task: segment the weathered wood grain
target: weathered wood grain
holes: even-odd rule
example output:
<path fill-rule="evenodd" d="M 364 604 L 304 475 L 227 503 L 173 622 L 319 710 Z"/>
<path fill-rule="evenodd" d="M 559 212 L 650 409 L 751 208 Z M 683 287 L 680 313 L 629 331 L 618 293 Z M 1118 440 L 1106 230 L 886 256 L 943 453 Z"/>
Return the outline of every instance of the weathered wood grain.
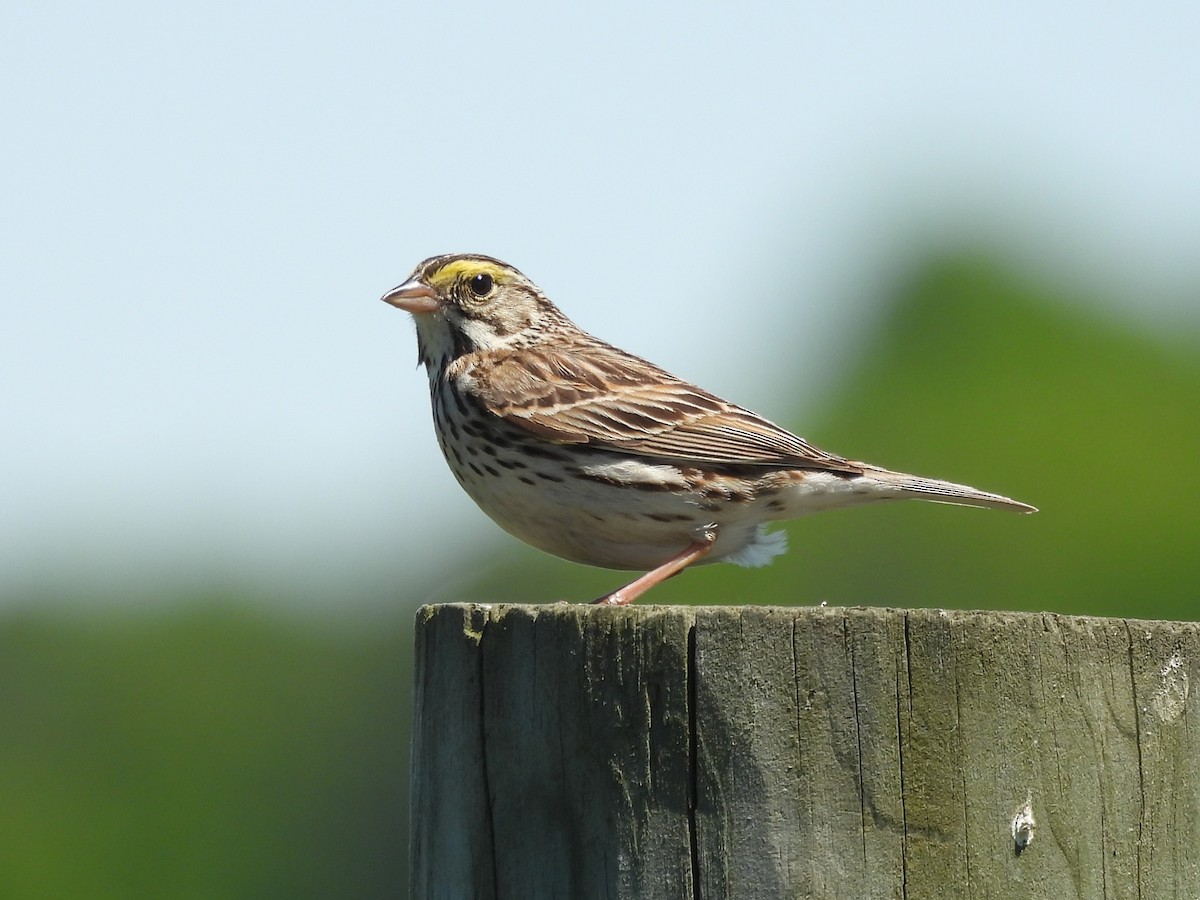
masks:
<path fill-rule="evenodd" d="M 417 898 L 1011 898 L 1191 898 L 1200 896 L 1200 733 L 1191 685 L 1200 656 L 1198 624 L 937 610 L 444 605 L 419 611 L 412 786 L 412 897 Z M 1031 843 L 1013 839 L 1014 818 L 1027 806 L 1033 822 Z"/>

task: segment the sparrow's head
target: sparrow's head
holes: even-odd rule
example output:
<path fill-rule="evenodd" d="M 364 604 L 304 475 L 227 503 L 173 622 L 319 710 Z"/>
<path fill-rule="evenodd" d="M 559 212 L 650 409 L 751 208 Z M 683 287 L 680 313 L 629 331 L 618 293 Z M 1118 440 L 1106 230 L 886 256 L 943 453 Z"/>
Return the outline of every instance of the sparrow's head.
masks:
<path fill-rule="evenodd" d="M 412 314 L 417 326 L 420 361 L 435 367 L 469 352 L 524 347 L 536 342 L 549 330 L 570 324 L 533 283 L 514 267 L 491 257 L 472 254 L 449 254 L 430 258 L 418 265 L 408 280 L 385 294 L 383 300 Z"/>

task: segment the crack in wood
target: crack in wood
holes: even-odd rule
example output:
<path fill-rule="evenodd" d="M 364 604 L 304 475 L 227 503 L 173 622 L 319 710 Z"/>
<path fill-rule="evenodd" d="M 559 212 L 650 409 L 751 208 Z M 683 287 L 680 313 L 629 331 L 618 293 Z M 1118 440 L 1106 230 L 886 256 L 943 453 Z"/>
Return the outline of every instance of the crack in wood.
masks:
<path fill-rule="evenodd" d="M 699 780 L 697 711 L 697 690 L 696 625 L 693 621 L 687 632 L 686 677 L 689 794 L 687 823 L 690 855 L 691 893 L 692 900 L 702 900 L 701 883 L 701 859 L 697 819 Z"/>

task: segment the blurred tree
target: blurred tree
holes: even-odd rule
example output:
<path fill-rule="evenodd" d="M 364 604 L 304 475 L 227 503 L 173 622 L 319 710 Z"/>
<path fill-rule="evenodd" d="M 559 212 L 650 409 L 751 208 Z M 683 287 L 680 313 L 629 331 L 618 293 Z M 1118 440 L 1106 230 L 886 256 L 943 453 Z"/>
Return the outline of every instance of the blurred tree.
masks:
<path fill-rule="evenodd" d="M 1017 276 L 987 259 L 963 255 L 924 266 L 898 294 L 843 385 L 834 388 L 826 408 L 795 430 L 822 448 L 900 470 L 968 483 L 1032 503 L 1043 510 L 1032 517 L 911 502 L 828 513 L 787 524 L 792 550 L 765 570 L 745 571 L 725 564 L 686 572 L 646 598 L 655 603 L 854 604 L 1022 609 L 1183 619 L 1194 613 L 1194 585 L 1200 582 L 1195 496 L 1200 496 L 1200 372 L 1197 331 L 1158 338 L 1097 316 L 1085 298 L 1071 298 Z M 484 562 L 463 598 L 513 602 L 598 596 L 620 583 L 622 576 L 554 560 L 513 544 L 513 551 Z"/>
<path fill-rule="evenodd" d="M 109 611 L 81 617 L 27 611 L 0 618 L 0 897 L 395 897 L 405 892 L 411 609 L 392 609 L 399 619 L 337 624 L 247 613 L 249 597 L 200 597 L 150 615 Z M 1014 276 L 988 261 L 964 256 L 923 267 L 902 290 L 825 408 L 797 430 L 821 447 L 899 469 L 963 481 L 1037 504 L 1043 511 L 1030 517 L 911 503 L 844 511 L 788 524 L 793 550 L 770 567 L 752 572 L 722 565 L 689 572 L 653 591 L 654 603 L 871 604 L 1005 608 L 1172 618 L 1191 618 L 1200 571 L 1194 498 L 1200 494 L 1200 358 L 1197 331 L 1157 337 L 1097 318 L 1083 302 Z M 462 564 L 471 581 L 454 597 L 417 586 L 445 584 L 445 573 L 421 573 L 395 597 L 528 602 L 595 597 L 621 582 L 622 574 L 564 563 L 513 542 Z"/>
<path fill-rule="evenodd" d="M 411 653 L 400 628 L 336 632 L 250 615 L 227 604 L 232 598 L 201 598 L 197 604 L 160 615 L 109 614 L 73 620 L 29 613 L 0 619 L 0 896 L 7 898 L 396 897 L 405 885 L 407 813 L 407 738 Z"/>

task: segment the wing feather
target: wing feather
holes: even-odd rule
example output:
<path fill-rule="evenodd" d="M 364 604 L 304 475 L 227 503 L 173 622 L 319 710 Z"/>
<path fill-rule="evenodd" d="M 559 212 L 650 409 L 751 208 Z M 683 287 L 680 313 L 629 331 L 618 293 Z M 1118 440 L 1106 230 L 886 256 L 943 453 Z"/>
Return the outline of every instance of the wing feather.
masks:
<path fill-rule="evenodd" d="M 862 473 L 861 466 L 820 450 L 764 418 L 683 381 L 648 362 L 599 342 L 474 354 L 459 371 L 468 390 L 490 412 L 547 440 L 560 443 L 585 444 L 601 449 L 636 453 L 658 459 L 704 463 L 785 466 Z"/>

